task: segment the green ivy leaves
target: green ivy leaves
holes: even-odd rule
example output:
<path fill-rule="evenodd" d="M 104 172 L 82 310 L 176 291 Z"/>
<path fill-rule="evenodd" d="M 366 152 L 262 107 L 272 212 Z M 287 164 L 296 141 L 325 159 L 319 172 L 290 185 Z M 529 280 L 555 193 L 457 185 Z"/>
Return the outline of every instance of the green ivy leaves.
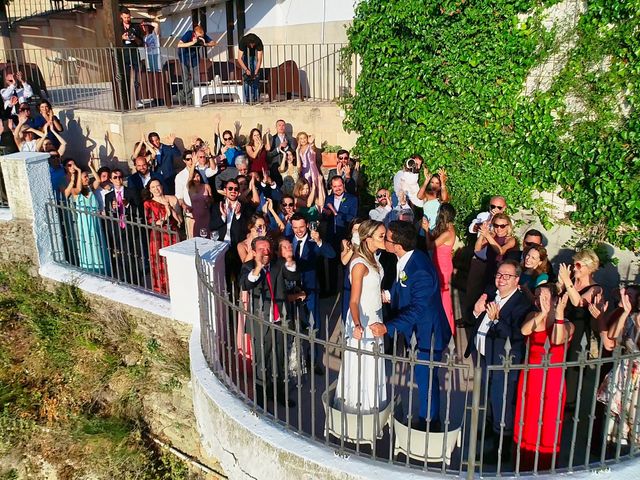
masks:
<path fill-rule="evenodd" d="M 413 153 L 421 153 L 432 170 L 444 166 L 450 171 L 450 188 L 461 222 L 483 207 L 482 202 L 492 194 L 502 193 L 515 207 L 531 207 L 533 190 L 554 190 L 557 184 L 563 188 L 565 198 L 579 207 L 571 219 L 582 224 L 604 224 L 604 239 L 633 250 L 640 250 L 640 166 L 638 151 L 640 134 L 636 95 L 640 88 L 640 1 L 591 0 L 575 31 L 562 39 L 574 39 L 575 46 L 566 52 L 564 65 L 546 88 L 528 97 L 522 95 L 528 73 L 563 48 L 553 29 L 549 31 L 542 26 L 542 11 L 558 1 L 510 0 L 395 0 L 364 0 L 357 6 L 355 19 L 348 32 L 350 45 L 345 53 L 359 55 L 362 69 L 356 87 L 356 96 L 346 100 L 346 128 L 360 133 L 356 148 L 366 168 L 372 190 L 381 184 L 388 186 L 403 160 Z"/>

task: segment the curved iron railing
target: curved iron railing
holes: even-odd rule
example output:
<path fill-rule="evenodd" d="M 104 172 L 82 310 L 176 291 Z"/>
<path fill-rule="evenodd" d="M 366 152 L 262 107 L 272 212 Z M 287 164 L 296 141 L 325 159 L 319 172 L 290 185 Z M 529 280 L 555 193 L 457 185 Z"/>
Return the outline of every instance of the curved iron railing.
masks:
<path fill-rule="evenodd" d="M 515 363 L 508 340 L 501 365 L 483 366 L 462 358 L 453 339 L 440 361 L 420 359 L 414 336 L 406 345 L 397 336 L 386 346 L 366 351 L 345 343 L 341 320 L 326 316 L 320 329 L 307 325 L 296 313 L 296 305 L 289 303 L 286 322 L 273 323 L 248 301 L 245 295 L 225 291 L 224 271 L 214 269 L 209 261 L 197 256 L 196 263 L 199 280 L 202 349 L 209 366 L 218 379 L 254 412 L 290 430 L 332 449 L 340 456 L 356 455 L 378 461 L 445 474 L 468 477 L 570 472 L 600 468 L 638 456 L 640 444 L 640 397 L 638 393 L 640 370 L 640 352 L 618 346 L 608 357 L 603 350 L 591 353 L 591 343 L 582 338 L 577 360 L 552 361 L 552 347 L 547 341 L 540 364 Z M 340 408 L 335 398 L 341 361 L 347 351 L 356 355 L 359 373 L 365 363 L 383 366 L 388 402 L 366 412 L 358 405 L 355 411 Z M 489 395 L 487 383 L 508 375 L 519 377 L 523 386 L 517 391 L 515 408 L 522 409 L 516 430 L 537 429 L 535 449 L 526 450 L 521 443 L 515 445 L 505 427 L 507 386 L 504 387 L 502 411 L 492 413 L 500 416 L 500 430 L 496 436 L 487 428 Z M 440 386 L 440 428 L 434 429 L 429 421 L 418 430 L 414 422 L 419 401 L 415 386 L 416 367 L 427 367 Z M 565 406 L 561 399 L 567 395 L 565 379 L 576 382 L 576 404 Z M 538 415 L 527 415 L 525 402 L 539 402 Z M 542 398 L 547 398 L 552 415 L 545 420 Z M 539 381 L 535 391 L 527 392 L 528 377 Z M 526 453 L 532 455 L 533 466 L 522 467 Z M 317 365 L 323 365 L 327 372 L 323 376 L 314 371 Z M 620 412 L 604 403 L 608 401 L 624 407 Z M 544 451 L 550 432 L 553 439 L 550 450 Z M 496 453 L 491 461 L 486 460 L 489 449 Z M 254 342 L 261 337 L 263 348 Z M 277 345 L 283 346 L 283 352 L 277 353 Z M 429 392 L 434 387 L 433 380 L 429 381 Z"/>

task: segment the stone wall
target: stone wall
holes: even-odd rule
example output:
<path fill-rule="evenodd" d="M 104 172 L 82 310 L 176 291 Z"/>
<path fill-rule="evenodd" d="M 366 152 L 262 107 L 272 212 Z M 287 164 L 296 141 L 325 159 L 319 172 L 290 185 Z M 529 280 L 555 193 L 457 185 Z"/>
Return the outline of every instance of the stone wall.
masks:
<path fill-rule="evenodd" d="M 2 246 L 0 249 L 0 263 L 15 262 L 35 264 L 37 260 L 37 254 L 33 234 L 32 222 L 25 220 L 10 219 L 12 220 L 0 220 L 0 243 Z"/>

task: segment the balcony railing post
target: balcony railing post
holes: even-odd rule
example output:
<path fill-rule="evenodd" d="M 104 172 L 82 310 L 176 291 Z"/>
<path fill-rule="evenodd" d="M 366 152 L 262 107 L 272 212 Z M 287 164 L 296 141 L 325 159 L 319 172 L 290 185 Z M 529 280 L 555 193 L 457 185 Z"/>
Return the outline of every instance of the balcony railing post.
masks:
<path fill-rule="evenodd" d="M 466 478 L 470 480 L 474 478 L 476 461 L 478 429 L 480 414 L 480 401 L 482 394 L 482 369 L 478 362 L 474 369 L 473 380 L 471 415 L 469 431 L 469 444 L 467 470 Z"/>

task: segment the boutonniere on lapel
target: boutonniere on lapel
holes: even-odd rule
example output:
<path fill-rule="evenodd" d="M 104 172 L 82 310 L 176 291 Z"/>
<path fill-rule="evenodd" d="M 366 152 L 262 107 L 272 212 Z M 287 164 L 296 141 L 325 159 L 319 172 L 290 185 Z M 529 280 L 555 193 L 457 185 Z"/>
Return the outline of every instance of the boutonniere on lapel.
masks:
<path fill-rule="evenodd" d="M 399 278 L 400 284 L 402 287 L 406 287 L 405 283 L 407 281 L 408 277 L 404 270 L 400 272 Z"/>
<path fill-rule="evenodd" d="M 341 199 L 341 203 L 344 203 L 346 199 L 346 197 L 344 197 Z"/>

